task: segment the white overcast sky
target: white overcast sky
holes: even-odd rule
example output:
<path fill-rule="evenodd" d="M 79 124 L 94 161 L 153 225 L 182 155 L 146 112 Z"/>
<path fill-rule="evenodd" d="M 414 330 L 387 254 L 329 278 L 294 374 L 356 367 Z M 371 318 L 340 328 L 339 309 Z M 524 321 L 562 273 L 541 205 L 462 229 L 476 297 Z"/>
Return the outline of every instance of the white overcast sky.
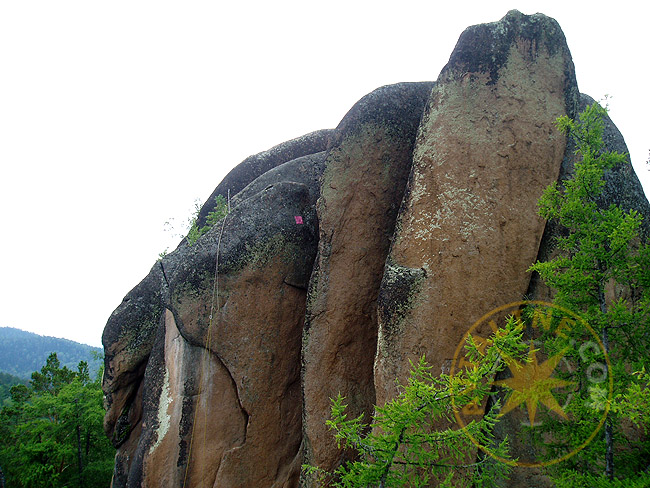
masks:
<path fill-rule="evenodd" d="M 146 275 L 159 253 L 179 240 L 164 230 L 166 220 L 187 218 L 195 198 L 205 199 L 226 173 L 247 156 L 316 129 L 334 127 L 356 100 L 379 86 L 404 81 L 436 80 L 463 29 L 469 25 L 498 20 L 514 7 L 527 14 L 542 12 L 557 19 L 563 29 L 573 56 L 580 90 L 598 99 L 609 93 L 611 116 L 624 135 L 636 170 L 650 195 L 650 175 L 645 165 L 650 147 L 649 117 L 648 6 L 645 2 L 511 1 L 337 1 L 187 1 L 0 0 L 0 195 L 1 325 L 98 345 L 105 322 L 124 295 Z"/>

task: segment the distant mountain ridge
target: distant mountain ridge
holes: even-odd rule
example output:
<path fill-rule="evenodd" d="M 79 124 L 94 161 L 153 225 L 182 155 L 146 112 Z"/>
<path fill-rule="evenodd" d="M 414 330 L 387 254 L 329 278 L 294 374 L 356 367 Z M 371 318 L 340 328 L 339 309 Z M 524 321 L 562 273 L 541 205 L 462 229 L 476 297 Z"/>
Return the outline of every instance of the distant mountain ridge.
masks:
<path fill-rule="evenodd" d="M 0 327 L 0 371 L 23 378 L 29 379 L 32 372 L 40 370 L 50 353 L 56 352 L 62 366 L 66 366 L 76 371 L 79 361 L 87 361 L 92 375 L 96 374 L 101 364 L 101 360 L 94 358 L 94 353 L 98 353 L 100 358 L 103 356 L 103 349 L 66 339 L 44 336 L 10 327 Z"/>

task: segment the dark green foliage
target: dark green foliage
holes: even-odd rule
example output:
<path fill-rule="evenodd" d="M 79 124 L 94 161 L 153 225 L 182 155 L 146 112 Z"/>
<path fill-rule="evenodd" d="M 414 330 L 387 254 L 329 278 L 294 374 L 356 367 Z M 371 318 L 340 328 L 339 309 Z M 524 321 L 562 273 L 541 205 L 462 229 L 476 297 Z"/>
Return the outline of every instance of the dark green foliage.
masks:
<path fill-rule="evenodd" d="M 577 471 L 566 471 L 554 480 L 556 488 L 650 488 L 650 476 L 642 473 L 625 479 L 617 479 L 611 480 L 605 477 L 598 475 L 594 475 L 586 473 L 581 473 Z"/>
<path fill-rule="evenodd" d="M 7 400 L 10 399 L 10 391 L 13 386 L 20 384 L 27 385 L 27 380 L 12 375 L 4 372 L 0 372 L 0 409 L 4 406 Z"/>
<path fill-rule="evenodd" d="M 56 352 L 61 365 L 75 370 L 80 360 L 88 363 L 91 375 L 96 375 L 102 361 L 95 360 L 96 355 L 103 356 L 102 348 L 94 347 L 65 339 L 43 336 L 9 327 L 0 327 L 0 371 L 28 380 L 32 372 L 40 369 L 45 363 L 50 352 Z"/>
<path fill-rule="evenodd" d="M 49 393 L 55 396 L 59 393 L 62 387 L 68 384 L 76 378 L 78 374 L 64 366 L 62 368 L 60 362 L 56 353 L 51 353 L 48 358 L 45 365 L 41 368 L 40 372 L 36 372 L 32 373 L 32 377 L 31 384 L 33 392 L 38 394 L 43 393 Z M 87 365 L 85 362 L 80 364 L 80 370 L 83 364 L 87 376 Z"/>
<path fill-rule="evenodd" d="M 407 383 L 401 386 L 399 395 L 381 407 L 377 407 L 370 423 L 364 422 L 363 417 L 348 419 L 344 400 L 340 395 L 332 401 L 332 418 L 327 423 L 334 433 L 339 447 L 352 451 L 357 459 L 341 465 L 332 473 L 325 472 L 317 467 L 303 466 L 307 476 L 312 476 L 323 485 L 338 487 L 423 487 L 435 482 L 444 487 L 484 487 L 497 486 L 498 480 L 505 478 L 509 465 L 494 458 L 508 458 L 507 440 L 497 444 L 493 432 L 499 409 L 498 403 L 480 420 L 469 423 L 464 429 L 439 427 L 454 421 L 454 410 L 461 409 L 467 404 L 482 403 L 491 393 L 491 380 L 496 373 L 505 368 L 508 360 L 523 360 L 529 347 L 521 340 L 522 325 L 511 318 L 504 329 L 500 329 L 489 338 L 485 350 L 480 349 L 470 336 L 466 345 L 466 356 L 471 366 L 453 375 L 433 375 L 423 358 L 413 368 Z M 479 452 L 475 442 L 492 455 Z"/>
<path fill-rule="evenodd" d="M 61 366 L 56 353 L 52 353 L 41 370 L 32 374 L 31 386 L 20 384 L 11 388 L 11 400 L 0 412 L 0 435 L 4 442 L 0 446 L 0 463 L 8 486 L 19 488 L 56 487 L 109 487 L 115 452 L 104 434 L 102 425 L 104 413 L 100 374 L 91 381 L 86 363 L 81 362 L 76 371 Z"/>

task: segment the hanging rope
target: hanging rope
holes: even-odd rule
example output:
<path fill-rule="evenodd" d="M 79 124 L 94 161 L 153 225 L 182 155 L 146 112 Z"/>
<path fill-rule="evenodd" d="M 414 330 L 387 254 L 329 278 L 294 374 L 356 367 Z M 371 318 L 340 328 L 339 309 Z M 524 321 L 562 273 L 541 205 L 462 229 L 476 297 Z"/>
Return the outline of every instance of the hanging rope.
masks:
<path fill-rule="evenodd" d="M 206 362 L 210 367 L 210 353 L 209 346 L 211 342 L 212 328 L 215 312 L 219 310 L 220 306 L 219 301 L 219 259 L 221 242 L 225 226 L 226 219 L 232 210 L 230 200 L 230 190 L 228 190 L 227 205 L 228 212 L 223 218 L 221 222 L 221 227 L 218 235 L 213 285 L 208 329 L 204 346 L 204 354 L 201 363 L 201 369 L 197 404 L 195 408 L 190 439 L 188 454 L 183 483 L 183 488 L 186 486 L 191 460 L 196 423 L 198 412 L 198 403 L 203 392 L 203 381 Z M 205 451 L 207 440 L 207 407 L 204 411 L 203 450 Z M 205 480 L 205 471 L 206 463 L 202 463 L 202 480 Z M 296 224 L 302 224 L 303 221 L 301 216 L 296 216 Z"/>
<path fill-rule="evenodd" d="M 226 220 L 230 212 L 230 193 L 228 189 L 228 213 L 222 218 L 220 231 L 218 235 L 214 274 L 209 321 L 201 364 L 201 369 L 199 387 L 192 425 L 188 454 L 183 483 L 183 488 L 185 488 L 190 467 L 197 415 L 199 410 L 198 406 L 203 390 L 203 382 L 206 363 L 210 368 L 210 353 L 209 346 L 211 342 L 212 327 L 215 311 L 219 309 L 219 262 L 220 246 Z M 205 452 L 207 431 L 207 407 L 204 411 L 203 449 Z M 202 480 L 205 480 L 205 467 L 206 463 L 202 463 Z"/>

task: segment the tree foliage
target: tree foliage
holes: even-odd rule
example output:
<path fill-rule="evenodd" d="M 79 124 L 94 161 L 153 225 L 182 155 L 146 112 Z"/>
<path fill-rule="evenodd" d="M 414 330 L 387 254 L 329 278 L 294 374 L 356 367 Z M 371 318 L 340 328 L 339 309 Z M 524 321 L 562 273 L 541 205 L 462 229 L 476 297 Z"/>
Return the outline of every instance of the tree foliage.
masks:
<path fill-rule="evenodd" d="M 229 213 L 228 204 L 222 195 L 218 195 L 215 198 L 215 205 L 212 211 L 209 212 L 204 225 L 199 228 L 199 221 L 198 217 L 200 212 L 200 204 L 196 204 L 195 212 L 190 221 L 190 225 L 187 237 L 187 241 L 189 245 L 193 245 L 204 234 L 218 222 Z"/>
<path fill-rule="evenodd" d="M 10 392 L 12 387 L 19 384 L 27 384 L 27 380 L 18 377 L 4 372 L 0 372 L 0 409 L 6 404 L 7 404 L 11 397 L 11 393 Z"/>
<path fill-rule="evenodd" d="M 40 487 L 109 487 L 115 452 L 104 434 L 102 425 L 104 413 L 101 386 L 101 375 L 91 381 L 87 363 L 80 362 L 76 371 L 61 366 L 56 353 L 52 353 L 39 372 L 34 372 L 29 386 L 20 384 L 11 388 L 11 402 L 0 411 L 0 434 L 4 441 L 0 448 L 0 465 L 7 481 L 7 486 L 23 488 Z"/>
<path fill-rule="evenodd" d="M 637 380 L 630 384 L 625 392 L 617 395 L 613 402 L 613 410 L 626 417 L 646 435 L 650 434 L 650 373 L 644 368 L 633 373 Z"/>
<path fill-rule="evenodd" d="M 627 162 L 627 155 L 606 150 L 603 141 L 605 109 L 596 103 L 585 109 L 576 121 L 565 116 L 558 119 L 557 127 L 575 143 L 577 160 L 573 176 L 560 184 L 552 184 L 547 188 L 539 202 L 540 215 L 557 225 L 560 232 L 552 258 L 536 263 L 531 267 L 555 293 L 554 302 L 581 315 L 598 334 L 610 361 L 607 374 L 613 376 L 614 386 L 613 397 L 633 399 L 644 391 L 639 382 L 641 377 L 629 372 L 642 369 L 648 361 L 650 314 L 650 249 L 642 234 L 642 217 L 638 212 L 607 202 L 604 191 L 607 172 Z M 618 475 L 631 483 L 647 465 L 645 458 L 650 457 L 650 445 L 639 436 L 627 435 L 621 427 L 632 417 L 633 409 L 613 408 L 608 412 L 604 427 L 590 444 L 573 457 L 549 471 L 559 486 L 619 486 L 614 478 L 614 457 Z M 545 429 L 564 440 L 558 448 L 573 450 L 585 439 L 585 433 L 597 428 L 600 410 L 614 406 L 604 382 L 598 385 L 586 381 L 587 372 L 583 367 L 564 374 L 579 385 L 570 412 L 574 419 L 571 423 L 556 421 L 549 417 L 544 423 Z M 568 338 L 578 344 L 589 336 L 585 330 L 575 327 Z M 558 453 L 548 452 L 550 458 Z"/>
<path fill-rule="evenodd" d="M 377 406 L 370 423 L 364 422 L 363 415 L 349 420 L 344 399 L 341 395 L 332 400 L 332 418 L 326 422 L 334 434 L 338 447 L 351 451 L 357 459 L 340 466 L 330 473 L 313 466 L 304 466 L 307 476 L 313 476 L 320 484 L 338 487 L 371 487 L 428 486 L 433 480 L 445 487 L 475 486 L 480 487 L 496 486 L 497 480 L 504 477 L 509 467 L 490 455 L 508 458 L 508 446 L 507 439 L 497 444 L 493 432 L 497 420 L 498 402 L 480 420 L 471 422 L 462 429 L 439 426 L 453 422 L 454 411 L 470 404 L 483 403 L 491 393 L 491 379 L 513 359 L 522 359 L 529 348 L 521 339 L 522 324 L 511 318 L 504 329 L 498 329 L 488 340 L 485 348 L 478 346 L 470 336 L 466 344 L 466 357 L 470 366 L 453 375 L 434 375 L 423 358 L 413 366 L 406 384 L 400 385 L 398 396 L 383 406 Z M 477 444 L 492 455 L 478 452 Z"/>

